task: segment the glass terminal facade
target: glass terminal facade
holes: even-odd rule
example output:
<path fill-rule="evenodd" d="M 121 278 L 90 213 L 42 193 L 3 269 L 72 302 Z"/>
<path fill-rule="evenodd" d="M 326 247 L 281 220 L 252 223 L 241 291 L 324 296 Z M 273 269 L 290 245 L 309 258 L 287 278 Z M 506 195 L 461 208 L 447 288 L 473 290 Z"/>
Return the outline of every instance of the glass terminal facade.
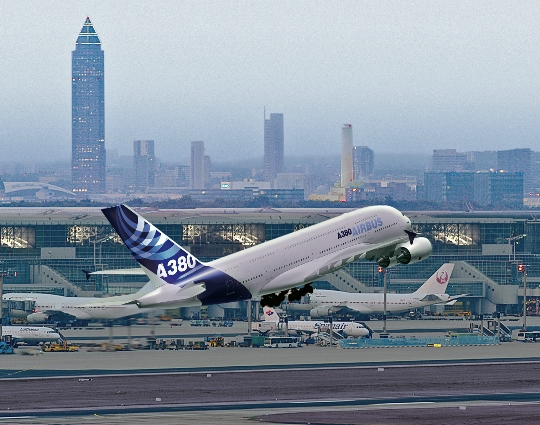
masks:
<path fill-rule="evenodd" d="M 391 292 L 413 292 L 445 262 L 454 261 L 465 262 L 467 266 L 460 268 L 460 274 L 456 275 L 456 267 L 448 288 L 450 295 L 469 294 L 467 300 L 473 309 L 492 304 L 491 311 L 520 312 L 519 288 L 522 283 L 522 275 L 517 272 L 517 264 L 527 264 L 528 297 L 538 291 L 540 242 L 539 221 L 527 212 L 484 213 L 406 212 L 415 226 L 413 230 L 430 239 L 433 245 L 433 253 L 429 258 L 416 264 L 392 266 L 387 275 L 387 286 Z M 66 208 L 55 210 L 43 208 L 5 208 L 0 216 L 0 267 L 5 275 L 6 290 L 31 291 L 48 283 L 47 292 L 73 294 L 61 285 L 62 278 L 83 290 L 114 294 L 125 291 L 125 285 L 133 290 L 148 280 L 143 276 L 123 276 L 111 275 L 87 281 L 81 269 L 96 270 L 138 267 L 130 253 L 97 208 Z M 155 210 L 142 209 L 138 211 L 164 232 L 203 261 L 209 261 L 253 246 L 337 216 L 346 210 L 288 209 L 281 210 L 242 210 L 230 211 L 214 209 L 174 210 Z M 384 283 L 375 262 L 357 261 L 346 266 L 344 270 L 361 284 L 380 290 Z M 336 283 L 324 278 L 313 286 L 322 288 L 337 287 Z M 513 286 L 513 295 L 496 296 L 502 287 Z M 52 276 L 50 283 L 43 279 L 44 270 Z M 348 284 L 344 283 L 339 289 L 346 290 Z"/>

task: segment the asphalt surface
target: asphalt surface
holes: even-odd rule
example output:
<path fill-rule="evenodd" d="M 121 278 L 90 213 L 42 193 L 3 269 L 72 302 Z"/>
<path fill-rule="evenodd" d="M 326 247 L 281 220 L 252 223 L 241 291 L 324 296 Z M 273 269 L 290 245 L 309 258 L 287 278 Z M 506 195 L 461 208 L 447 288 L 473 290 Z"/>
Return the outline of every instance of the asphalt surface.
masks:
<path fill-rule="evenodd" d="M 431 347 L 352 349 L 348 350 L 317 347 L 281 349 L 214 348 L 207 351 L 157 351 L 49 353 L 33 356 L 0 356 L 0 424 L 102 423 L 167 424 L 218 423 L 222 425 L 260 422 L 306 424 L 449 424 L 540 423 L 540 344 L 514 342 L 482 347 Z M 398 333 L 414 325 L 437 333 L 449 328 L 448 323 L 401 321 L 392 324 Z M 183 332 L 190 337 L 197 335 L 200 330 L 186 327 Z M 108 330 L 77 331 L 81 334 L 97 332 L 107 338 Z M 115 327 L 117 334 L 126 331 Z M 217 331 L 209 328 L 208 335 Z M 149 329 L 141 329 L 143 335 Z"/>
<path fill-rule="evenodd" d="M 366 423 L 367 414 L 341 410 L 344 408 L 403 404 L 408 406 L 420 404 L 490 402 L 504 405 L 509 418 L 522 411 L 520 403 L 540 403 L 540 362 L 525 362 L 437 366 L 361 367 L 294 369 L 229 372 L 102 376 L 74 378 L 24 379 L 3 380 L 0 384 L 0 416 L 14 419 L 21 416 L 37 416 L 43 419 L 48 417 L 82 415 L 95 416 L 174 411 L 180 414 L 198 412 L 202 415 L 209 411 L 232 410 L 257 410 L 269 412 L 257 418 L 276 423 Z M 400 419 L 399 424 L 416 423 L 423 417 L 427 421 L 429 417 L 424 408 L 415 413 L 407 410 L 411 422 L 404 422 L 404 417 L 392 410 L 386 413 L 389 419 Z M 326 408 L 323 412 L 281 414 L 276 416 L 271 413 L 293 407 L 300 408 Z M 475 422 L 459 422 L 460 417 L 474 415 L 478 418 L 486 415 L 485 409 L 474 409 L 464 412 L 458 409 L 452 411 L 459 423 L 479 423 Z M 526 411 L 537 413 L 531 417 L 540 418 L 540 404 L 530 404 Z M 369 413 L 374 420 L 379 420 L 381 414 Z"/>

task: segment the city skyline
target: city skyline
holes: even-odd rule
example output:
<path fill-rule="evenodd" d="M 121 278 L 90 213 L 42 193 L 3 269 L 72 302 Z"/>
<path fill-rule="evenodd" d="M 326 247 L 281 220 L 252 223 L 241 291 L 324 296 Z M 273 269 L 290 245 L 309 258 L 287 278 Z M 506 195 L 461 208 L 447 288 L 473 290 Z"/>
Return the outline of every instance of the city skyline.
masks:
<path fill-rule="evenodd" d="M 539 130 L 535 67 L 539 58 L 540 31 L 535 22 L 540 6 L 533 2 L 522 2 L 518 7 L 500 2 L 491 3 L 489 8 L 468 2 L 436 5 L 413 1 L 402 7 L 392 2 L 329 4 L 325 2 L 306 3 L 190 2 L 155 1 L 152 6 L 118 1 L 113 5 L 103 1 L 82 7 L 65 2 L 46 4 L 34 1 L 24 5 L 8 0 L 0 5 L 0 34 L 4 40 L 0 53 L 5 64 L 0 111 L 3 117 L 0 139 L 8 148 L 4 160 L 14 160 L 24 152 L 26 159 L 69 158 L 70 130 L 69 58 L 74 34 L 87 14 L 97 26 L 107 52 L 106 101 L 107 105 L 107 148 L 128 152 L 134 140 L 156 139 L 158 158 L 179 155 L 178 161 L 189 159 L 190 142 L 204 139 L 209 152 L 220 158 L 257 158 L 263 155 L 262 109 L 281 111 L 287 118 L 285 156 L 303 155 L 307 150 L 329 155 L 339 152 L 340 141 L 339 126 L 346 121 L 354 126 L 356 143 L 390 152 L 401 151 L 425 153 L 445 147 L 466 150 L 534 148 Z M 47 31 L 40 35 L 40 44 L 30 30 L 38 19 L 46 22 Z M 138 31 L 131 31 L 135 19 Z"/>

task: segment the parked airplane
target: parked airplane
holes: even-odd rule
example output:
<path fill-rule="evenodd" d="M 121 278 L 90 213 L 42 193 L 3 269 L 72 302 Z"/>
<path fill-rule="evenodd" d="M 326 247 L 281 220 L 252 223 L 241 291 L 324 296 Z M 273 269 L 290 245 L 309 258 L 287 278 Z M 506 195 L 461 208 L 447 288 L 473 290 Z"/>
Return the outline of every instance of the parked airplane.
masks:
<path fill-rule="evenodd" d="M 21 343 L 25 343 L 29 345 L 37 345 L 43 342 L 52 342 L 63 339 L 60 333 L 53 329 L 48 327 L 18 326 L 2 326 L 2 335 L 11 337 L 14 347 Z"/>
<path fill-rule="evenodd" d="M 358 259 L 376 260 L 381 267 L 388 267 L 397 263 L 410 264 L 423 260 L 430 255 L 432 248 L 428 239 L 416 236 L 411 230 L 411 221 L 403 214 L 390 206 L 372 206 L 346 213 L 340 216 L 210 262 L 202 263 L 142 217 L 125 205 L 102 209 L 104 214 L 136 259 L 155 287 L 153 291 L 132 301 L 140 307 L 179 307 L 215 304 L 249 299 L 253 297 L 262 296 L 261 302 L 262 306 L 278 306 L 288 294 L 289 301 L 298 300 L 313 289 L 309 283 Z"/>
<path fill-rule="evenodd" d="M 467 295 L 464 294 L 452 297 L 445 293 L 454 265 L 453 263 L 445 263 L 414 293 L 396 294 L 391 293 L 386 295 L 386 312 L 401 312 L 435 304 L 450 304 L 455 302 L 457 298 Z M 311 317 L 324 317 L 344 309 L 349 309 L 364 314 L 382 314 L 384 310 L 384 294 L 360 293 L 351 293 L 329 290 L 315 290 L 310 297 L 310 303 L 313 307 L 310 312 Z"/>
<path fill-rule="evenodd" d="M 85 297 L 68 297 L 50 294 L 32 293 L 7 293 L 3 295 L 3 301 L 21 302 L 34 302 L 33 311 L 29 313 L 23 310 L 11 310 L 9 314 L 13 317 L 26 317 L 27 323 L 41 323 L 66 322 L 70 320 L 77 320 L 83 325 L 87 324 L 89 320 L 112 320 L 142 313 L 151 309 L 142 309 L 133 304 L 126 304 L 153 290 L 153 286 L 149 281 L 141 290 L 134 294 L 103 298 Z"/>
<path fill-rule="evenodd" d="M 287 331 L 295 331 L 299 333 L 311 334 L 329 330 L 330 328 L 330 322 L 322 321 L 299 321 L 287 321 Z M 353 322 L 332 321 L 332 328 L 333 332 L 341 332 L 347 336 L 364 337 L 371 335 L 370 331 L 363 323 Z M 265 322 L 274 323 L 277 330 L 283 330 L 285 327 L 285 323 L 281 322 L 279 316 L 272 307 L 263 307 Z"/>

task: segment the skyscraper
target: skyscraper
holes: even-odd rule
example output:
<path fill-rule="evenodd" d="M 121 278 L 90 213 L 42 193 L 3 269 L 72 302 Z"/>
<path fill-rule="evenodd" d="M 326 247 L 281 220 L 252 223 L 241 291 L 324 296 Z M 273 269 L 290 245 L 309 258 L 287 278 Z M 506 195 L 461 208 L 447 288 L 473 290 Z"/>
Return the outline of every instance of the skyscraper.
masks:
<path fill-rule="evenodd" d="M 371 178 L 373 174 L 374 156 L 373 150 L 372 150 L 366 146 L 353 146 L 353 173 L 355 181 L 364 181 Z"/>
<path fill-rule="evenodd" d="M 135 177 L 135 187 L 139 190 L 143 190 L 149 187 L 153 187 L 155 184 L 155 178 L 156 166 L 154 148 L 154 140 L 134 140 L 134 155 Z"/>
<path fill-rule="evenodd" d="M 341 183 L 340 187 L 344 188 L 348 188 L 354 179 L 353 172 L 353 145 L 352 124 L 343 124 L 342 127 L 341 137 L 342 141 L 341 168 Z"/>
<path fill-rule="evenodd" d="M 101 49 L 101 42 L 93 27 L 88 16 L 77 39 L 75 50 L 72 53 L 72 176 L 73 192 L 78 193 L 106 193 L 106 163 L 104 117 L 104 53 Z"/>
<path fill-rule="evenodd" d="M 271 183 L 271 187 L 273 187 L 275 178 L 276 178 L 278 173 L 282 173 L 284 165 L 284 129 L 283 114 L 272 113 L 267 121 L 265 116 L 264 125 L 264 180 Z"/>
<path fill-rule="evenodd" d="M 204 141 L 195 141 L 191 143 L 191 168 L 190 189 L 205 189 L 206 173 L 206 163 L 207 161 L 204 154 Z"/>

